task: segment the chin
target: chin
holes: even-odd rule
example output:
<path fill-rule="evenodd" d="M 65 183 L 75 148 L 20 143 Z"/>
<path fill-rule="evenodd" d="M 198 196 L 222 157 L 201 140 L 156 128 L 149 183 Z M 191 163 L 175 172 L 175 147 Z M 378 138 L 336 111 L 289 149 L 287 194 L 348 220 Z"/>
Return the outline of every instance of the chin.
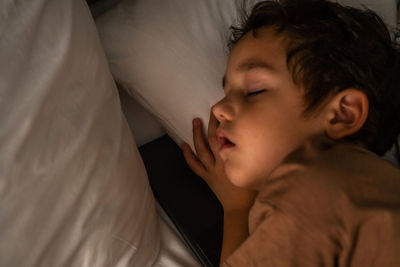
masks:
<path fill-rule="evenodd" d="M 231 175 L 227 173 L 227 176 L 231 183 L 237 187 L 245 189 L 253 190 L 257 190 L 259 187 L 257 182 L 244 176 L 245 175 L 241 175 L 236 172 L 235 174 L 231 174 Z"/>
<path fill-rule="evenodd" d="M 243 179 L 238 175 L 237 171 L 233 171 L 225 169 L 226 175 L 229 181 L 234 185 L 238 187 L 243 187 L 244 183 Z"/>

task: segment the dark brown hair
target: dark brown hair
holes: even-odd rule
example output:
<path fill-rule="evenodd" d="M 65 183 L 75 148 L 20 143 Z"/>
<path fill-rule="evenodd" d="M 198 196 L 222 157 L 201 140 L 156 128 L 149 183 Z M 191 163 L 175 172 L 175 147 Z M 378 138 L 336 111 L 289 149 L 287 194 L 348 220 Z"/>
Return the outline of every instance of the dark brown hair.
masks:
<path fill-rule="evenodd" d="M 355 134 L 345 137 L 344 141 L 361 144 L 378 155 L 383 155 L 393 144 L 397 144 L 397 152 L 399 152 L 397 138 L 400 133 L 400 56 L 399 47 L 391 38 L 389 31 L 380 17 L 372 11 L 365 8 L 363 10 L 354 8 L 341 6 L 340 4 L 323 0 L 283 0 L 279 1 L 263 1 L 256 4 L 249 15 L 246 14 L 240 26 L 231 26 L 232 37 L 228 47 L 232 48 L 246 33 L 251 32 L 257 38 L 257 30 L 262 27 L 274 27 L 277 34 L 283 34 L 290 40 L 287 49 L 287 63 L 295 82 L 302 84 L 306 90 L 305 101 L 306 105 L 305 114 L 311 113 L 329 96 L 348 88 L 355 88 L 365 93 L 369 101 L 369 111 L 367 120 L 361 129 Z"/>

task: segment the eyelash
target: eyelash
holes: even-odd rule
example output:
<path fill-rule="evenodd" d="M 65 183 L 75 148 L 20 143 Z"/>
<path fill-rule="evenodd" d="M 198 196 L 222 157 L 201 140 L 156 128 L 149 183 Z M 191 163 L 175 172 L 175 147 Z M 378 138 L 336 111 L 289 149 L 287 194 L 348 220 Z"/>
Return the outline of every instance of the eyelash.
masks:
<path fill-rule="evenodd" d="M 261 93 L 266 91 L 266 89 L 263 89 L 261 90 L 250 92 L 247 93 L 247 96 L 253 96 Z"/>

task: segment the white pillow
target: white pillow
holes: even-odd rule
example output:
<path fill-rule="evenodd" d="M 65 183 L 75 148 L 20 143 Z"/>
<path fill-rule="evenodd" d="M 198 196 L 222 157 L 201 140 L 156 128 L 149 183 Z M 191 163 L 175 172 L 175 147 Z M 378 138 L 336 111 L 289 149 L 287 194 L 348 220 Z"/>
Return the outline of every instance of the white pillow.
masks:
<path fill-rule="evenodd" d="M 160 137 L 165 134 L 165 131 L 160 124 L 154 117 L 152 114 L 145 109 L 123 89 L 119 89 L 119 93 L 121 105 L 122 110 L 133 134 L 137 145 L 139 147 L 147 143 Z"/>
<path fill-rule="evenodd" d="M 396 0 L 339 0 L 338 2 L 343 5 L 346 5 L 356 7 L 362 7 L 364 6 L 376 12 L 383 20 L 387 25 L 390 29 L 396 26 L 397 22 L 397 5 Z"/>
<path fill-rule="evenodd" d="M 236 16 L 236 6 L 235 1 L 195 0 L 145 0 L 131 1 L 127 0 L 120 3 L 112 10 L 97 19 L 96 23 L 115 79 L 141 104 L 147 109 L 154 114 L 164 127 L 169 135 L 179 144 L 183 141 L 192 142 L 191 120 L 196 116 L 203 118 L 204 123 L 208 123 L 210 108 L 215 102 L 223 96 L 222 82 L 227 56 L 226 43 L 228 36 L 228 28 Z"/>
<path fill-rule="evenodd" d="M 207 126 L 211 106 L 223 97 L 222 81 L 228 54 L 226 46 L 229 36 L 229 27 L 235 22 L 238 15 L 238 10 L 243 0 L 225 0 L 221 1 L 211 0 L 123 0 L 113 9 L 97 19 L 96 24 L 110 64 L 111 70 L 115 78 L 134 98 L 157 118 L 177 144 L 186 141 L 192 145 L 192 131 L 191 120 L 195 117 L 200 117 Z M 342 0 L 343 4 L 360 6 L 360 2 L 365 3 L 370 7 L 379 7 L 378 11 L 390 25 L 395 25 L 396 15 L 396 5 L 395 0 L 380 1 L 376 0 Z M 251 6 L 260 0 L 252 0 L 247 2 Z"/>
<path fill-rule="evenodd" d="M 149 186 L 145 169 L 127 124 L 122 114 L 117 91 L 110 72 L 90 13 L 84 1 L 78 0 L 50 1 L 38 0 L 34 1 L 0 1 L 0 8 L 0 246 L 0 266 L 20 267 L 47 266 L 68 267 L 75 266 L 100 267 L 119 266 L 152 266 L 159 256 L 160 242 L 159 227 L 153 195 Z"/>

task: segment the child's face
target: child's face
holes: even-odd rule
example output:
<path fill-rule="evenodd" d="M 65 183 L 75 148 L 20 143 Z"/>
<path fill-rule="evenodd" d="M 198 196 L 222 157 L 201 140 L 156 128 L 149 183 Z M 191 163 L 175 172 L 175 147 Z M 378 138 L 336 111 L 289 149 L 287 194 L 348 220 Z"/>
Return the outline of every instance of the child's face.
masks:
<path fill-rule="evenodd" d="M 294 84 L 286 63 L 285 41 L 283 37 L 276 37 L 271 29 L 265 28 L 259 30 L 257 38 L 250 34 L 245 35 L 233 48 L 227 66 L 224 85 L 225 97 L 213 107 L 212 111 L 220 123 L 217 135 L 222 133 L 236 145 L 220 149 L 220 155 L 224 162 L 226 174 L 233 184 L 245 188 L 258 189 L 266 180 L 270 174 L 282 161 L 286 156 L 297 148 L 308 138 L 314 135 L 323 133 L 321 126 L 321 120 L 316 116 L 306 119 L 301 115 L 304 109 L 303 98 L 304 91 L 302 87 Z M 260 93 L 250 95 L 255 92 Z"/>

